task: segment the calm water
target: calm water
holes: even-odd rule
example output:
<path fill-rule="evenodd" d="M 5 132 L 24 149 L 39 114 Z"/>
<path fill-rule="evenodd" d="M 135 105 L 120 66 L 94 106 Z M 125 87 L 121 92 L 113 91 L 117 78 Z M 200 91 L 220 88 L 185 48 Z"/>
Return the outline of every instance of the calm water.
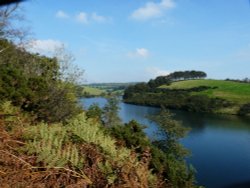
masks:
<path fill-rule="evenodd" d="M 250 188 L 250 120 L 232 116 L 213 115 L 173 111 L 175 114 L 175 119 L 182 121 L 183 125 L 192 128 L 188 136 L 183 139 L 182 142 L 185 147 L 191 150 L 192 155 L 188 160 L 197 169 L 197 175 L 196 175 L 199 185 L 203 185 L 208 188 Z M 145 131 L 149 137 L 153 139 L 156 137 L 155 133 L 157 130 L 157 125 L 147 120 L 146 116 L 156 114 L 160 111 L 158 108 L 139 106 L 122 103 L 120 103 L 120 116 L 125 123 L 133 119 L 134 119 L 148 127 Z M 94 103 L 98 103 L 101 107 L 105 105 L 106 100 L 102 98 L 91 98 L 87 99 L 82 99 L 82 103 L 85 109 Z"/>

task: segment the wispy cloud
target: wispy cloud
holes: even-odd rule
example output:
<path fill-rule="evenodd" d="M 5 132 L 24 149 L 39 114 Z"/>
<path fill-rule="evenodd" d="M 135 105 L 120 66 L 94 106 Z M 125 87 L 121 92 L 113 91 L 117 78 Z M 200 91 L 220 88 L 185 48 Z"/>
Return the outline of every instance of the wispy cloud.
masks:
<path fill-rule="evenodd" d="M 31 41 L 31 44 L 30 42 L 28 50 L 35 53 L 46 54 L 50 54 L 55 52 L 55 50 L 63 46 L 64 45 L 61 41 L 50 39 L 46 39 L 48 40 L 35 40 Z"/>
<path fill-rule="evenodd" d="M 88 24 L 89 20 L 88 22 L 88 17 L 87 13 L 83 12 L 81 12 L 76 15 L 76 20 L 81 23 Z"/>
<path fill-rule="evenodd" d="M 78 13 L 73 16 L 69 14 L 62 10 L 58 10 L 55 15 L 57 17 L 55 18 L 64 19 L 71 19 L 71 21 L 78 21 L 76 22 L 84 24 L 95 23 L 108 23 L 113 20 L 112 19 L 111 17 L 104 16 L 99 14 L 96 12 L 89 13 L 82 11 Z"/>
<path fill-rule="evenodd" d="M 110 21 L 110 18 L 103 16 L 99 15 L 95 12 L 94 11 L 91 15 L 91 19 L 96 22 L 100 23 L 104 23 Z"/>
<path fill-rule="evenodd" d="M 164 76 L 170 74 L 170 71 L 161 69 L 157 67 L 147 67 L 145 71 L 146 71 L 147 74 L 150 74 L 150 77 L 153 78 L 157 77 L 158 76 Z"/>
<path fill-rule="evenodd" d="M 131 16 L 132 19 L 140 21 L 145 21 L 150 19 L 162 17 L 166 11 L 175 7 L 176 6 L 174 0 L 160 0 L 162 1 L 158 3 L 152 2 L 147 2 L 144 6 L 139 8 L 132 13 Z"/>
<path fill-rule="evenodd" d="M 59 18 L 66 19 L 70 17 L 68 14 L 61 10 L 59 10 L 58 12 L 57 10 L 56 17 Z"/>
<path fill-rule="evenodd" d="M 85 24 L 92 23 L 106 23 L 110 21 L 111 19 L 108 17 L 107 17 L 100 15 L 97 13 L 96 12 L 90 13 L 89 14 L 85 12 L 81 12 L 76 15 L 76 20 L 81 23 Z"/>
<path fill-rule="evenodd" d="M 129 56 L 127 57 L 132 57 L 133 58 L 134 57 L 145 58 L 149 57 L 150 53 L 148 49 L 144 48 L 137 48 L 135 51 L 131 52 L 130 51 L 127 55 Z"/>

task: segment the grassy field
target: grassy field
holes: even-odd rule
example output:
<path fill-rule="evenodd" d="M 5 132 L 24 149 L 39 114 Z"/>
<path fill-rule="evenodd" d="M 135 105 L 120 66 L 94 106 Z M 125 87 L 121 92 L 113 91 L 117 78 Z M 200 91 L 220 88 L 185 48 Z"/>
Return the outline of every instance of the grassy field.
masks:
<path fill-rule="evenodd" d="M 104 93 L 106 93 L 106 91 L 98 88 L 88 87 L 90 86 L 84 86 L 83 91 L 84 93 L 85 91 L 88 95 L 95 96 L 99 96 Z"/>
<path fill-rule="evenodd" d="M 217 87 L 213 89 L 209 89 L 201 92 L 193 92 L 193 94 L 201 94 L 206 95 L 210 97 L 218 97 L 240 104 L 249 103 L 250 101 L 250 84 L 246 83 L 242 83 L 230 81 L 216 80 L 188 80 L 184 81 L 181 81 L 173 82 L 170 86 L 164 85 L 159 88 L 178 89 L 188 89 L 202 86 L 215 87 Z"/>

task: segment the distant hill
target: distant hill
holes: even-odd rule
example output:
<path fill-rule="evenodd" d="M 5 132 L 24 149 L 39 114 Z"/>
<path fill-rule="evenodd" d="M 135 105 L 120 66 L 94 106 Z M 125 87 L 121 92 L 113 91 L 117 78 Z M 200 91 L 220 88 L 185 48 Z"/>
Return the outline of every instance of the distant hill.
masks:
<path fill-rule="evenodd" d="M 123 98 L 125 102 L 133 104 L 153 106 L 164 106 L 168 108 L 185 110 L 188 111 L 200 112 L 221 113 L 227 114 L 250 115 L 250 83 L 243 83 L 235 81 L 218 80 L 206 79 L 194 79 L 192 80 L 179 80 L 175 81 L 163 80 L 167 84 L 154 84 L 155 88 L 151 86 L 152 81 L 147 83 L 143 83 L 139 84 L 129 87 L 125 90 Z"/>

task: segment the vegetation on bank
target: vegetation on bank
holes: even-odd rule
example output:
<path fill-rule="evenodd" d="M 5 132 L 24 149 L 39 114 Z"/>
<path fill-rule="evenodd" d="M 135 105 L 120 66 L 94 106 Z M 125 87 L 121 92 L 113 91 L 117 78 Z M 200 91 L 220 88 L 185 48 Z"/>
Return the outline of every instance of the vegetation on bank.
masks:
<path fill-rule="evenodd" d="M 129 87 L 125 90 L 123 98 L 125 102 L 130 103 L 143 105 L 158 106 L 166 106 L 164 107 L 197 112 L 222 113 L 229 114 L 246 115 L 250 114 L 249 108 L 248 107 L 250 103 L 250 85 L 248 82 L 244 82 L 228 80 L 211 80 L 205 79 L 186 78 L 182 75 L 196 71 L 185 71 L 183 72 L 177 72 L 180 77 L 176 77 L 176 73 L 173 73 L 167 76 L 160 76 L 153 80 L 151 80 L 147 83 L 142 83 Z"/>

